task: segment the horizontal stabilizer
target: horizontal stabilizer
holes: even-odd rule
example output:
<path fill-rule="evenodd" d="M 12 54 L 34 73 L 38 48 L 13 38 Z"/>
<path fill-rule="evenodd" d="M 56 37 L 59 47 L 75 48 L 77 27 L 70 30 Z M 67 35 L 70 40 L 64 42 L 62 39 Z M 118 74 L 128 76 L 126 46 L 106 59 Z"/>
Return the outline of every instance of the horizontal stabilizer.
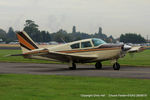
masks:
<path fill-rule="evenodd" d="M 5 55 L 4 57 L 15 56 L 23 56 L 23 54 L 13 54 L 11 55 L 10 53 L 9 55 Z"/>

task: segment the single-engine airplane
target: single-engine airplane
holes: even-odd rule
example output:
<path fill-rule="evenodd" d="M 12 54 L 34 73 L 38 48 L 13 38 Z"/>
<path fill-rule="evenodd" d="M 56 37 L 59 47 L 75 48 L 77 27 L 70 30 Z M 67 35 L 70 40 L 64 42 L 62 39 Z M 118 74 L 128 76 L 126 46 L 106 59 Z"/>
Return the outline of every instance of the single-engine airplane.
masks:
<path fill-rule="evenodd" d="M 23 31 L 17 33 L 17 37 L 19 41 L 22 50 L 22 54 L 10 55 L 13 56 L 22 56 L 25 58 L 37 59 L 50 60 L 63 62 L 67 62 L 69 64 L 69 68 L 73 70 L 77 69 L 76 68 L 76 63 L 87 63 L 96 62 L 95 67 L 97 69 L 101 69 L 102 67 L 101 61 L 112 60 L 113 62 L 113 68 L 114 70 L 118 70 L 120 69 L 120 65 L 117 61 L 119 58 L 124 57 L 126 53 L 131 52 L 137 52 L 143 50 L 143 49 L 141 46 L 137 47 L 132 47 L 128 45 L 122 44 L 109 44 L 100 39 L 96 38 L 93 38 L 81 40 L 64 44 L 62 44 L 54 46 L 51 47 L 51 46 L 43 48 L 41 48 L 37 45 L 35 43 L 28 35 L 25 31 Z"/>

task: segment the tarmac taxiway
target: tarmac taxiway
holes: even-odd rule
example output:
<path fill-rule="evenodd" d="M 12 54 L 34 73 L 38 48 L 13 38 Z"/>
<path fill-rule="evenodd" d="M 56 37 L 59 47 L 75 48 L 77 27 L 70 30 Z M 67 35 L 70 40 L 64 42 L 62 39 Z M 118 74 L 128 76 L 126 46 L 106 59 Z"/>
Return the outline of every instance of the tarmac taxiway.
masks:
<path fill-rule="evenodd" d="M 52 75 L 61 75 L 78 76 L 89 76 L 104 77 L 125 78 L 129 78 L 146 79 L 150 79 L 150 67 L 138 67 L 126 66 L 122 66 L 120 70 L 119 71 L 113 70 L 112 66 L 105 66 L 100 70 L 95 69 L 94 66 L 95 65 L 77 65 L 77 70 L 69 70 L 67 65 L 63 64 L 44 64 L 26 63 L 0 63 L 0 74 L 29 74 Z"/>

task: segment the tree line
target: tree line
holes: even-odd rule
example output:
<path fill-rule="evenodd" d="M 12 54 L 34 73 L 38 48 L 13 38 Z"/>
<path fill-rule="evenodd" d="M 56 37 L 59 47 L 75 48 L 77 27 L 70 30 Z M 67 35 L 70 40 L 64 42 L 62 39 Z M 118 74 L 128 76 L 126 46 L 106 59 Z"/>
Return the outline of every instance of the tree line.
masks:
<path fill-rule="evenodd" d="M 27 32 L 32 39 L 36 42 L 46 42 L 55 41 L 60 43 L 64 41 L 63 40 L 66 42 L 70 42 L 83 39 L 92 38 L 98 38 L 102 39 L 107 42 L 115 43 L 117 41 L 112 37 L 114 36 L 107 36 L 106 34 L 102 33 L 102 28 L 100 27 L 97 33 L 92 34 L 88 34 L 83 32 L 77 32 L 76 27 L 77 26 L 73 26 L 72 31 L 73 32 L 69 33 L 66 31 L 62 29 L 61 29 L 58 31 L 53 33 L 49 33 L 48 31 L 43 30 L 39 30 L 39 27 L 34 21 L 30 20 L 26 20 L 24 26 L 23 30 Z M 146 42 L 144 38 L 140 35 L 130 33 L 123 35 L 123 33 L 120 37 L 120 41 L 122 42 L 129 43 L 127 42 L 134 43 L 142 43 Z M 1 39 L 7 43 L 14 41 L 18 40 L 17 39 L 16 36 L 16 32 L 18 32 L 19 31 L 14 31 L 12 27 L 10 27 L 8 31 L 8 32 L 3 31 L 5 30 L 0 29 L 0 39 Z M 139 40 L 136 40 L 137 39 Z"/>
<path fill-rule="evenodd" d="M 146 41 L 140 34 L 132 33 L 128 33 L 124 34 L 121 34 L 120 38 L 120 42 L 129 43 L 135 43 L 133 44 L 139 43 L 137 44 L 142 43 L 146 43 Z"/>

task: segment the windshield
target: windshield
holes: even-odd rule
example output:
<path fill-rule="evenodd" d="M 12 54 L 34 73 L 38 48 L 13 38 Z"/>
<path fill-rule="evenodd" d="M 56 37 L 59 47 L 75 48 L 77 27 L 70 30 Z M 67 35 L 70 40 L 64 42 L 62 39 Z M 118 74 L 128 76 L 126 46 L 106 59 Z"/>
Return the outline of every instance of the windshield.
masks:
<path fill-rule="evenodd" d="M 94 45 L 94 46 L 98 46 L 102 44 L 106 44 L 107 43 L 103 41 L 103 40 L 95 38 L 93 38 L 92 41 Z"/>

